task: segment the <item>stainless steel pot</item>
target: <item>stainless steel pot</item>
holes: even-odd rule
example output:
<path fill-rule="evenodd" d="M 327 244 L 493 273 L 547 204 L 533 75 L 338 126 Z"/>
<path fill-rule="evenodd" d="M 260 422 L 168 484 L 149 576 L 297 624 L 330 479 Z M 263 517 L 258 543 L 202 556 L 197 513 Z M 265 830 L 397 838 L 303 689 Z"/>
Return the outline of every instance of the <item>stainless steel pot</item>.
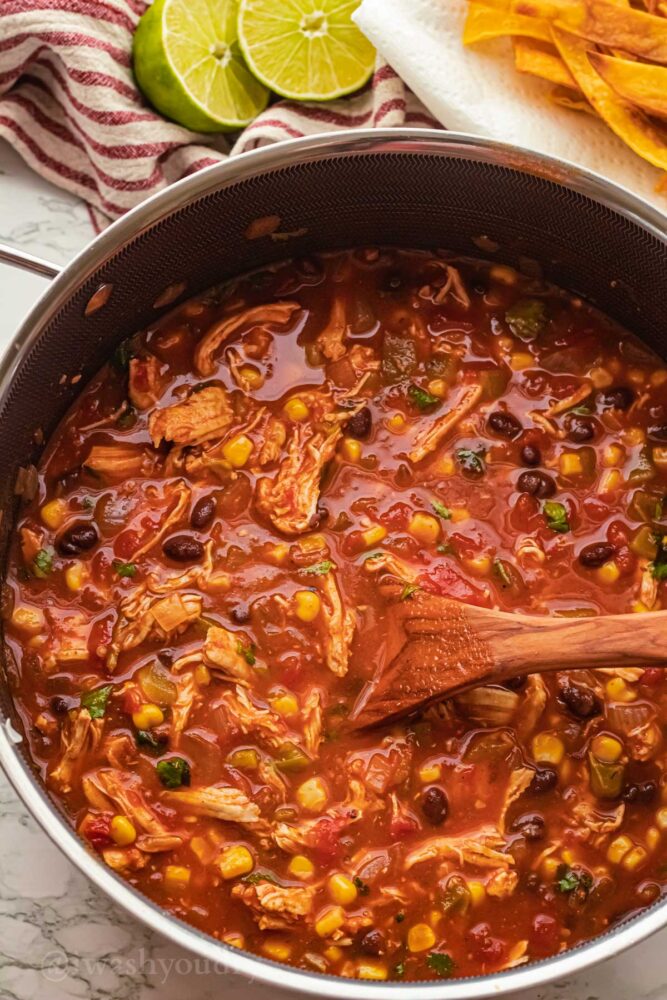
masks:
<path fill-rule="evenodd" d="M 623 189 L 565 163 L 497 143 L 452 133 L 405 129 L 328 134 L 277 144 L 205 170 L 154 196 L 110 227 L 59 274 L 23 323 L 0 365 L 0 508 L 5 510 L 0 537 L 4 553 L 12 519 L 17 468 L 38 458 L 39 428 L 47 439 L 83 384 L 126 335 L 149 324 L 178 297 L 188 297 L 227 277 L 278 259 L 326 249 L 378 243 L 449 250 L 541 270 L 547 278 L 588 298 L 667 357 L 667 218 Z M 0 763 L 30 812 L 70 859 L 111 898 L 155 930 L 198 955 L 271 984 L 332 997 L 461 1000 L 502 995 L 564 977 L 615 954 L 667 925 L 667 902 L 659 902 L 601 936 L 562 955 L 499 974 L 440 983 L 372 983 L 327 976 L 284 966 L 224 945 L 165 912 L 108 869 L 84 845 L 33 773 L 11 702 L 11 665 L 5 663 L 0 692 Z M 4 248 L 0 256 L 49 276 L 58 272 L 48 262 L 25 259 Z"/>

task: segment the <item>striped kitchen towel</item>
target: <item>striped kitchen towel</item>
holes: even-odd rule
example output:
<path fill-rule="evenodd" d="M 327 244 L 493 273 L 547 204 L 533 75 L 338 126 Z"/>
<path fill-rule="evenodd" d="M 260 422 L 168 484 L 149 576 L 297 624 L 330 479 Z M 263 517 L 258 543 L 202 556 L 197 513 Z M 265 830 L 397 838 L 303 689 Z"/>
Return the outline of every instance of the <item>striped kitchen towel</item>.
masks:
<path fill-rule="evenodd" d="M 371 83 L 354 97 L 323 104 L 280 101 L 272 104 L 242 132 L 232 136 L 207 136 L 195 133 L 162 118 L 145 103 L 135 85 L 131 64 L 131 36 L 146 5 L 142 0 L 0 0 L 0 137 L 6 138 L 35 170 L 50 181 L 88 201 L 101 225 L 127 211 L 147 196 L 201 168 L 263 144 L 323 131 L 363 126 L 438 125 L 387 64 L 380 59 Z"/>

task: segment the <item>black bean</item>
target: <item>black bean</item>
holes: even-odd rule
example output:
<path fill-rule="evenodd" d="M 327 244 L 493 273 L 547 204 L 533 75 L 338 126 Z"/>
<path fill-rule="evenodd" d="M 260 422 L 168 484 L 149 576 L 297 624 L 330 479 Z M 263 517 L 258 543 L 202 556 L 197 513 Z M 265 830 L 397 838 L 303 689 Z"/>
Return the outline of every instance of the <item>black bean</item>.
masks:
<path fill-rule="evenodd" d="M 532 468 L 539 465 L 541 462 L 541 454 L 539 448 L 531 444 L 527 444 L 522 447 L 520 456 L 522 464 Z"/>
<path fill-rule="evenodd" d="M 654 780 L 649 780 L 644 782 L 627 784 L 622 793 L 622 800 L 629 804 L 650 804 L 655 798 L 657 791 L 657 784 Z"/>
<path fill-rule="evenodd" d="M 230 611 L 230 616 L 236 624 L 246 624 L 250 621 L 251 615 L 250 610 L 246 604 L 238 604 Z"/>
<path fill-rule="evenodd" d="M 532 892 L 536 892 L 540 887 L 541 883 L 539 875 L 535 872 L 528 872 L 523 875 L 522 884 L 526 889 Z"/>
<path fill-rule="evenodd" d="M 64 714 L 69 711 L 72 704 L 69 700 L 61 696 L 57 695 L 51 698 L 50 705 L 51 709 L 55 714 L 60 715 Z"/>
<path fill-rule="evenodd" d="M 424 791 L 422 796 L 421 807 L 425 817 L 432 825 L 436 826 L 440 825 L 445 821 L 448 811 L 448 805 L 447 798 L 444 791 L 437 786 L 431 786 Z"/>
<path fill-rule="evenodd" d="M 553 479 L 543 471 L 535 471 L 525 472 L 520 475 L 517 482 L 517 487 L 520 492 L 529 494 L 541 499 L 546 499 L 553 496 L 556 491 L 556 485 Z"/>
<path fill-rule="evenodd" d="M 558 783 L 558 775 L 554 768 L 547 767 L 543 767 L 537 769 L 528 790 L 535 794 L 543 794 L 555 788 Z"/>
<path fill-rule="evenodd" d="M 521 424 L 518 419 L 509 413 L 497 410 L 491 413 L 488 418 L 487 425 L 492 432 L 496 434 L 509 439 L 513 439 L 519 435 L 522 429 Z"/>
<path fill-rule="evenodd" d="M 204 530 L 212 521 L 216 511 L 216 505 L 215 498 L 210 495 L 201 498 L 196 502 L 192 510 L 190 521 L 192 527 L 197 530 Z"/>
<path fill-rule="evenodd" d="M 178 562 L 195 562 L 201 560 L 204 554 L 204 547 L 201 542 L 186 535 L 178 535 L 170 538 L 165 541 L 163 545 L 163 551 L 166 556 L 171 559 Z"/>
<path fill-rule="evenodd" d="M 98 533 L 96 527 L 91 521 L 87 522 L 78 522 L 68 527 L 60 536 L 57 541 L 57 548 L 60 554 L 64 556 L 73 556 L 91 548 L 98 542 Z"/>
<path fill-rule="evenodd" d="M 605 409 L 627 410 L 633 403 L 635 395 L 632 389 L 626 386 L 620 386 L 613 388 L 605 389 L 598 393 L 597 398 L 598 403 Z"/>
<path fill-rule="evenodd" d="M 515 820 L 512 825 L 512 830 L 519 833 L 528 841 L 534 841 L 543 839 L 545 835 L 545 823 L 543 818 L 539 813 L 523 815 Z"/>
<path fill-rule="evenodd" d="M 366 954 L 376 956 L 383 955 L 386 945 L 385 938 L 382 932 L 377 929 L 372 929 L 363 934 L 359 943 L 360 949 Z"/>
<path fill-rule="evenodd" d="M 595 426 L 592 420 L 576 415 L 572 415 L 567 422 L 567 434 L 569 439 L 576 443 L 582 443 L 590 441 L 595 437 Z"/>
<path fill-rule="evenodd" d="M 584 547 L 580 552 L 578 557 L 581 565 L 587 568 L 597 568 L 601 566 L 613 556 L 615 549 L 611 543 L 605 542 L 592 543 Z"/>
<path fill-rule="evenodd" d="M 571 683 L 566 679 L 559 685 L 559 695 L 561 700 L 574 716 L 581 719 L 589 718 L 594 715 L 599 714 L 600 710 L 599 702 L 593 691 L 584 686 Z"/>
<path fill-rule="evenodd" d="M 364 407 L 351 417 L 345 424 L 344 428 L 346 433 L 355 438 L 359 439 L 366 438 L 371 431 L 372 423 L 372 416 L 369 407 Z"/>

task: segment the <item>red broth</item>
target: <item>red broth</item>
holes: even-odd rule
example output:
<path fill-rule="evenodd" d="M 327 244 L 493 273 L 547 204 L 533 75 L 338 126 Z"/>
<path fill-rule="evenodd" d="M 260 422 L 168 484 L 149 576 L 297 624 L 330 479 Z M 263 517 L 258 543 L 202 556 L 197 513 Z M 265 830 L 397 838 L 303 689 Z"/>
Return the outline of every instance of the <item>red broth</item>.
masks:
<path fill-rule="evenodd" d="M 667 792 L 663 738 L 667 687 L 656 669 L 575 671 L 474 690 L 384 731 L 349 735 L 341 727 L 382 655 L 388 601 L 409 600 L 418 588 L 474 604 L 541 615 L 649 613 L 665 602 L 667 506 L 667 370 L 643 345 L 577 298 L 507 268 L 420 252 L 368 249 L 286 263 L 214 289 L 127 341 L 87 388 L 59 427 L 39 467 L 37 495 L 20 512 L 3 600 L 12 689 L 36 765 L 91 851 L 162 907 L 224 941 L 309 970 L 370 979 L 427 979 L 488 973 L 552 954 L 592 937 L 663 894 Z"/>

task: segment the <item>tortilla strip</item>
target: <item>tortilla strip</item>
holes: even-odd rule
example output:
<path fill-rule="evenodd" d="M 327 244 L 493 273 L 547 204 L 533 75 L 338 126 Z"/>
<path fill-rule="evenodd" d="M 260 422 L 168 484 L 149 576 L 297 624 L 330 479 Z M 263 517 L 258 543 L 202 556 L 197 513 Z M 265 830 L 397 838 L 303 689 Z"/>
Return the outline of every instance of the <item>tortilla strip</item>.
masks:
<path fill-rule="evenodd" d="M 523 36 L 544 41 L 550 41 L 550 29 L 547 23 L 537 18 L 513 14 L 477 3 L 470 3 L 463 33 L 463 42 L 467 45 L 503 36 Z"/>
<path fill-rule="evenodd" d="M 550 94 L 550 100 L 559 106 L 578 113 L 585 113 L 590 114 L 597 118 L 598 116 L 581 92 L 559 87 L 555 87 Z"/>
<path fill-rule="evenodd" d="M 618 96 L 640 107 L 647 113 L 667 118 L 667 67 L 633 61 L 596 52 L 589 52 L 589 60 L 597 71 Z"/>
<path fill-rule="evenodd" d="M 518 38 L 514 42 L 514 50 L 515 66 L 517 71 L 534 75 L 557 85 L 565 87 L 573 91 L 578 91 L 578 85 L 565 64 L 555 50 L 551 48 L 547 49 L 532 39 Z"/>
<path fill-rule="evenodd" d="M 554 40 L 561 56 L 578 83 L 586 98 L 611 129 L 636 153 L 660 169 L 667 170 L 667 133 L 651 123 L 641 111 L 617 96 L 593 68 L 588 57 L 588 42 L 560 29 L 554 25 L 552 29 Z"/>

